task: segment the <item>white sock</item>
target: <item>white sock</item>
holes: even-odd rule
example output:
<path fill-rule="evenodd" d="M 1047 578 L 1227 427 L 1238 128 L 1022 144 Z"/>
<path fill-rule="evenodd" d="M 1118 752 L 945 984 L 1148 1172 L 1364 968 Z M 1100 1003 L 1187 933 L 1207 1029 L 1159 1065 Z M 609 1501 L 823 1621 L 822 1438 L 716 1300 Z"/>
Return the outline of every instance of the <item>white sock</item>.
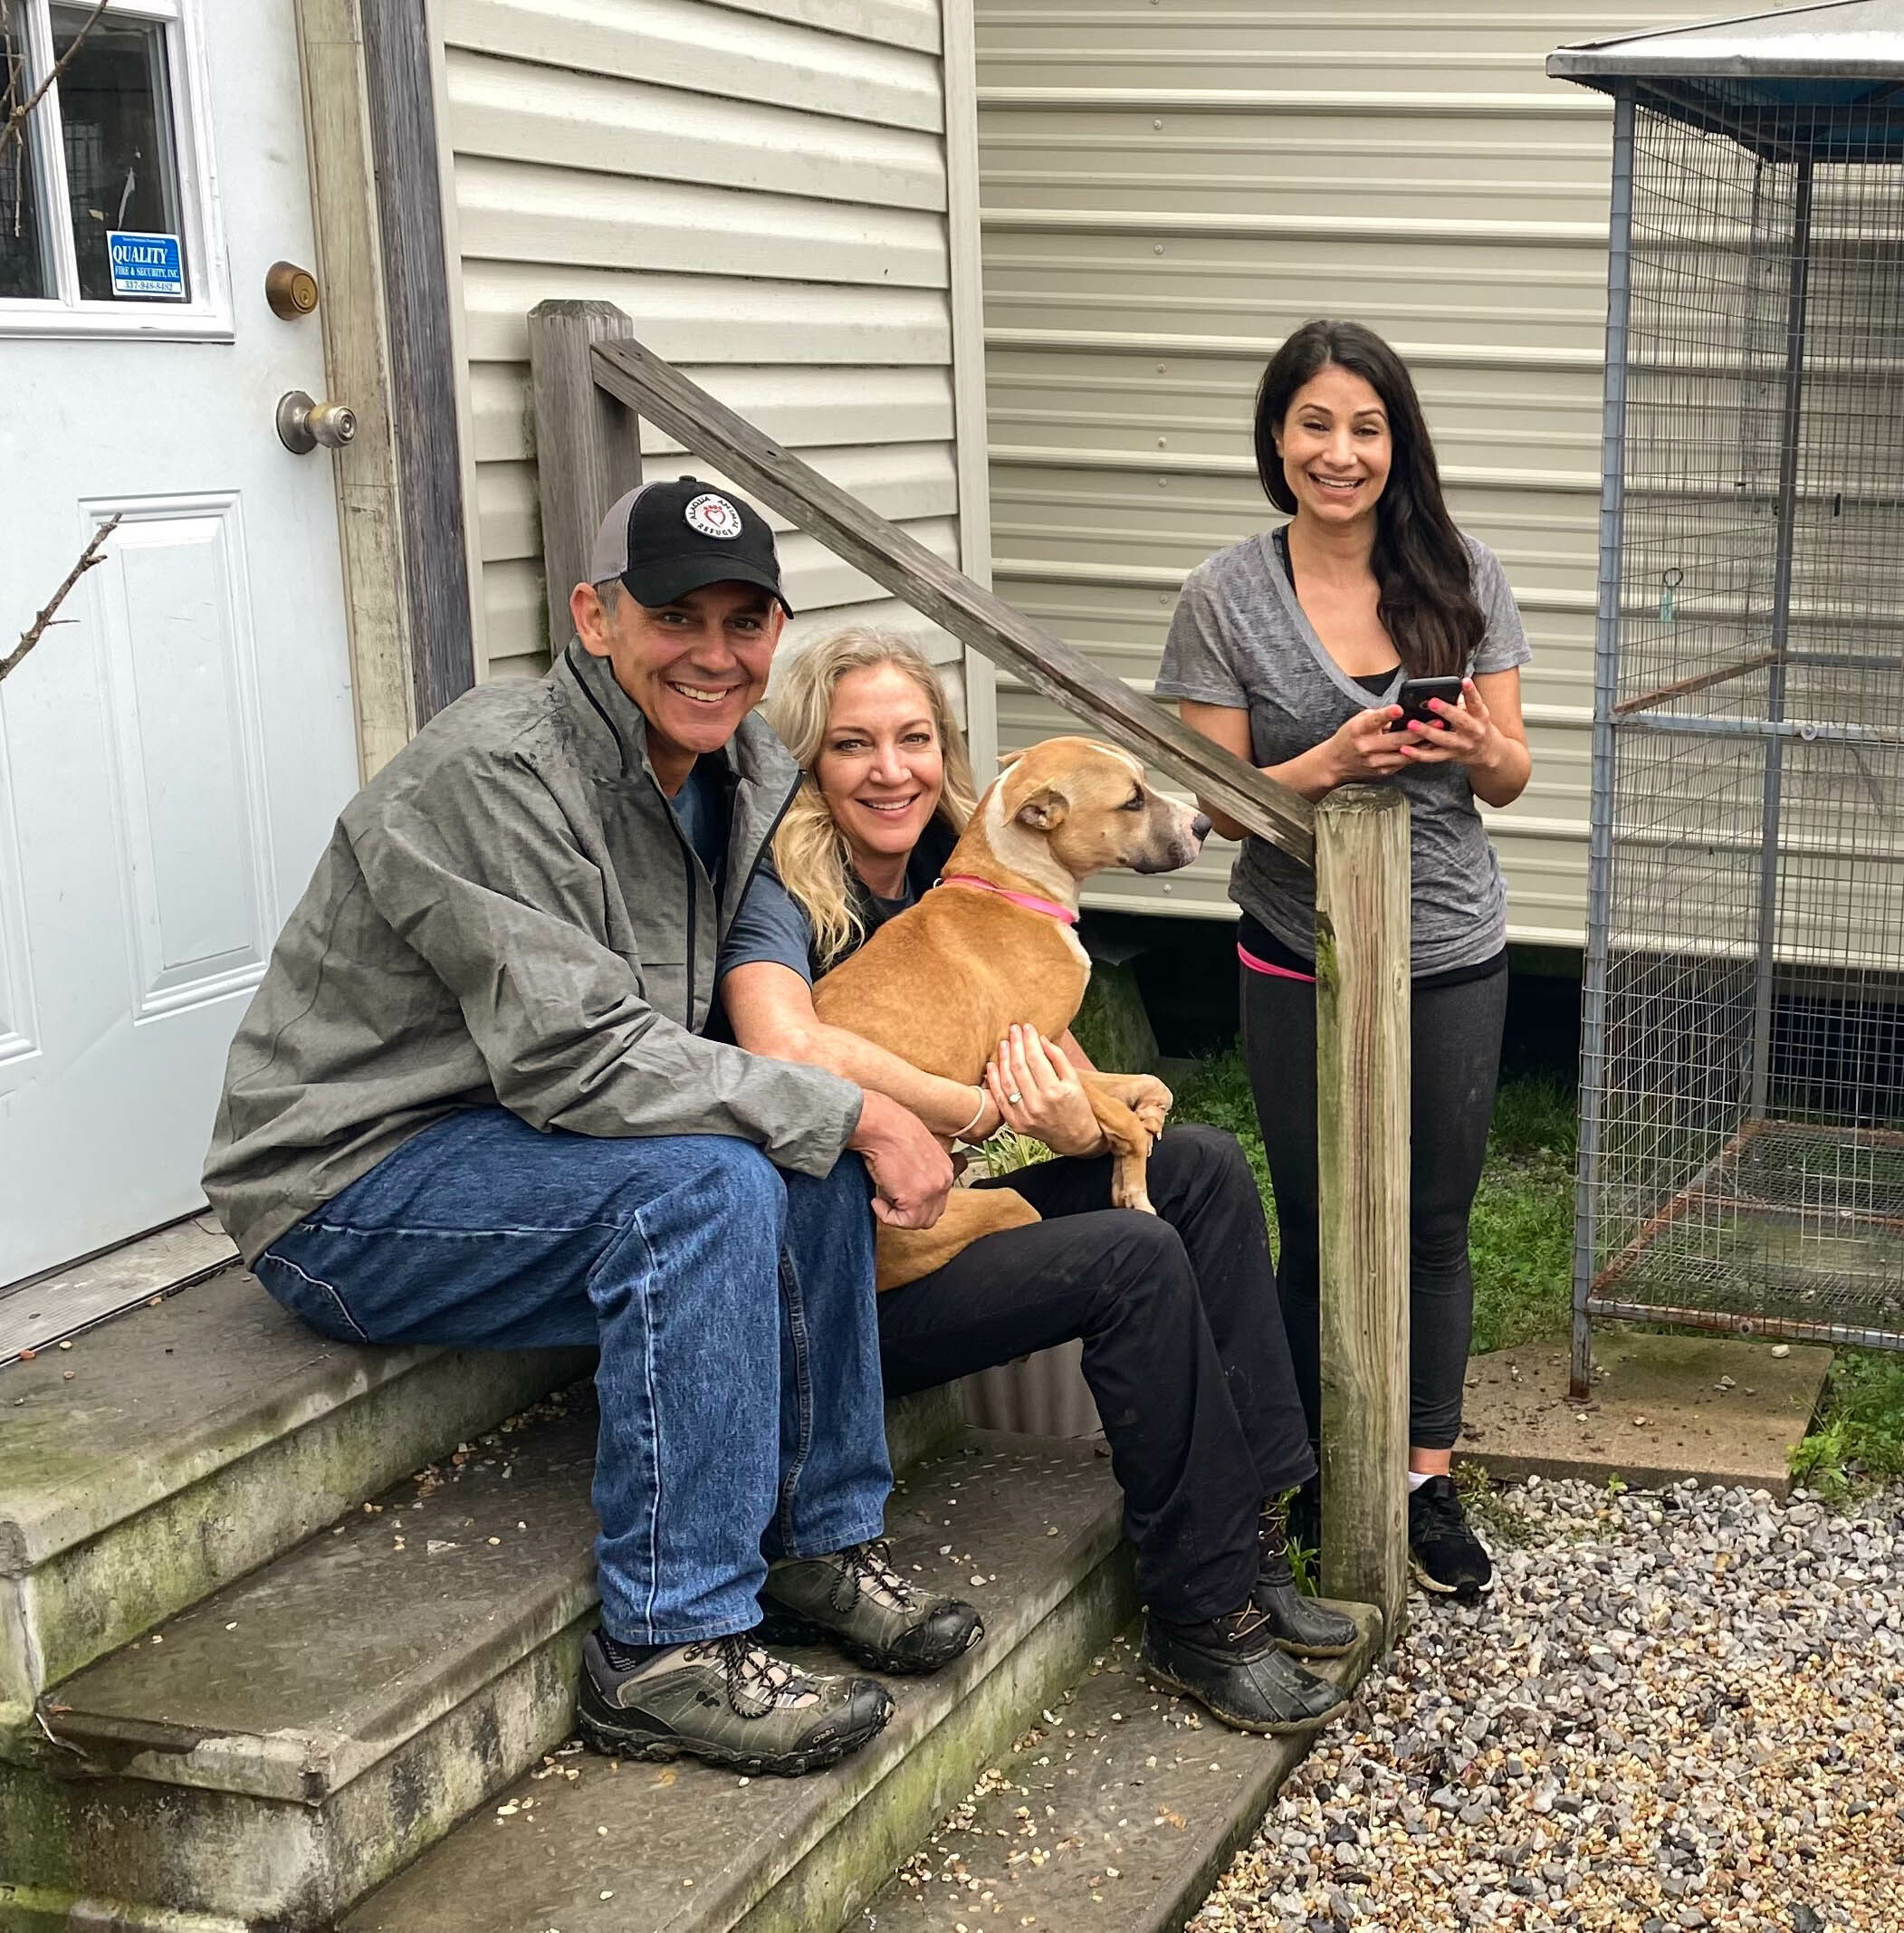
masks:
<path fill-rule="evenodd" d="M 1408 1488 L 1411 1495 L 1430 1479 L 1430 1473 L 1410 1471 L 1408 1478 Z"/>

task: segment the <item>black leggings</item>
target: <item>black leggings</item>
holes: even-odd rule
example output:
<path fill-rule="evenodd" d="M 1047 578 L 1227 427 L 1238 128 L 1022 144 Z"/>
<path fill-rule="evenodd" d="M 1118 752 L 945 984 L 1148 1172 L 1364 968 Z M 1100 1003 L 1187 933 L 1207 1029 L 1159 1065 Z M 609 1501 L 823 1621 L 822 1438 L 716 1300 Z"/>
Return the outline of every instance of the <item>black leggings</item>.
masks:
<path fill-rule="evenodd" d="M 1450 1450 L 1458 1436 L 1473 1314 L 1473 1280 L 1469 1249 L 1469 1217 L 1484 1160 L 1496 1090 L 1508 981 L 1506 965 L 1485 979 L 1412 992 L 1410 1277 L 1411 1443 L 1421 1450 Z M 1242 1042 L 1274 1189 L 1281 1237 L 1277 1277 L 1284 1320 L 1312 1440 L 1320 1439 L 1320 1299 L 1317 1211 L 1316 991 L 1314 984 L 1241 969 Z"/>
<path fill-rule="evenodd" d="M 1198 1124 L 1170 1127 L 1152 1152 L 1147 1184 L 1157 1215 L 1109 1208 L 1111 1158 L 1055 1160 L 999 1178 L 1028 1198 L 1045 1220 L 979 1239 L 934 1273 L 877 1298 L 886 1393 L 905 1395 L 1076 1337 L 1125 1502 L 1125 1528 L 1136 1548 L 1138 1589 L 1159 1617 L 1192 1623 L 1236 1611 L 1247 1602 L 1258 1573 L 1257 1517 L 1263 1499 L 1306 1478 L 1316 1469 L 1277 1306 L 1259 1195 L 1235 1138 Z"/>

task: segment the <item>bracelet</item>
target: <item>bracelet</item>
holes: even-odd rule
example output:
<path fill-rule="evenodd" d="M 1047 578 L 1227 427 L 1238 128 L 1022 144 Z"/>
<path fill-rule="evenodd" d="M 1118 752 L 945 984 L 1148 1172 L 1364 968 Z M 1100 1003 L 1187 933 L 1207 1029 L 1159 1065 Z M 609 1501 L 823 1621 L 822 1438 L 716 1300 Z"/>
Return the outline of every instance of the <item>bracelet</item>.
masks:
<path fill-rule="evenodd" d="M 956 1132 L 952 1138 L 955 1141 L 962 1141 L 967 1134 L 981 1118 L 990 1097 L 981 1086 L 979 1105 L 974 1113 L 962 1129 Z"/>

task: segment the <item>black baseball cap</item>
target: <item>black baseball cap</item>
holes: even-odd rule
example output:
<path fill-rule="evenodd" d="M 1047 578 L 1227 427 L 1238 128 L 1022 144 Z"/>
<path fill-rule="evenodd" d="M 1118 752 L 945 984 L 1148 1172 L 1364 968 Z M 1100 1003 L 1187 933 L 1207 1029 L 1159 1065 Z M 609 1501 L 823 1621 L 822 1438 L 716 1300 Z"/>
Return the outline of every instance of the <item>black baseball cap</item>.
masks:
<path fill-rule="evenodd" d="M 689 475 L 673 481 L 646 483 L 618 499 L 603 519 L 591 551 L 588 578 L 595 585 L 618 580 L 640 604 L 653 608 L 665 605 L 701 587 L 722 581 L 742 581 L 770 591 L 790 617 L 792 614 L 782 588 L 772 531 L 756 511 L 737 497 Z"/>

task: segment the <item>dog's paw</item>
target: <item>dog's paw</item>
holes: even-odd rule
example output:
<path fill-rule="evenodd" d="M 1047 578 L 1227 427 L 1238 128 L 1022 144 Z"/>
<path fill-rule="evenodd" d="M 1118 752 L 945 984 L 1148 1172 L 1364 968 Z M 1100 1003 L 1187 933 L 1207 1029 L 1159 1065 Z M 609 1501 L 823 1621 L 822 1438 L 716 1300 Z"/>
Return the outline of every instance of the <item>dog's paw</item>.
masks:
<path fill-rule="evenodd" d="M 1121 1185 L 1114 1182 L 1113 1192 L 1114 1206 L 1143 1213 L 1154 1215 L 1156 1211 L 1148 1195 L 1146 1188 L 1141 1184 L 1131 1186 Z"/>

